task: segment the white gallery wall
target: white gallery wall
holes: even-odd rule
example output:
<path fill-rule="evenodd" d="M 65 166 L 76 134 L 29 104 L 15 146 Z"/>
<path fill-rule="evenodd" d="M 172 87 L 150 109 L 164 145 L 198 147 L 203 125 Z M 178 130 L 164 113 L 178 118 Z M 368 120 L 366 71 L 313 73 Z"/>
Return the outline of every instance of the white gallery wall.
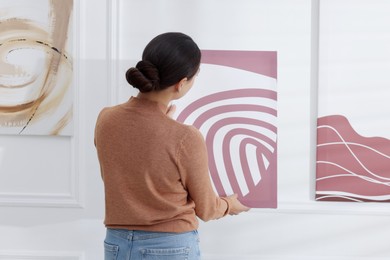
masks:
<path fill-rule="evenodd" d="M 9 260 L 27 259 L 32 260 L 50 259 L 59 260 L 103 260 L 103 242 L 105 229 L 103 225 L 104 207 L 103 187 L 93 141 L 93 133 L 96 116 L 102 107 L 122 102 L 135 93 L 124 81 L 124 71 L 140 58 L 144 46 L 157 34 L 168 31 L 181 31 L 192 36 L 201 49 L 278 51 L 278 209 L 253 209 L 247 213 L 201 224 L 199 229 L 204 260 L 236 259 L 295 260 L 382 260 L 390 258 L 390 204 L 383 203 L 318 202 L 314 200 L 317 102 L 318 86 L 332 80 L 323 69 L 330 64 L 325 57 L 333 57 L 334 50 L 328 46 L 321 46 L 321 32 L 327 32 L 327 36 L 340 33 L 337 24 L 343 24 L 343 35 L 349 36 L 349 28 L 363 40 L 354 42 L 356 50 L 360 46 L 367 48 L 364 38 L 372 36 L 371 27 L 384 43 L 380 45 L 384 54 L 382 62 L 373 64 L 367 74 L 383 70 L 383 75 L 389 75 L 390 51 L 390 21 L 383 10 L 390 10 L 390 2 L 386 0 L 247 0 L 240 1 L 225 0 L 148 0 L 76 0 L 75 18 L 77 59 L 76 63 L 75 108 L 75 133 L 73 137 L 34 136 L 0 136 L 0 259 Z M 363 16 L 367 23 L 380 20 L 381 28 L 366 26 L 360 33 L 355 21 Z M 389 76 L 383 76 L 384 85 L 390 83 Z"/>

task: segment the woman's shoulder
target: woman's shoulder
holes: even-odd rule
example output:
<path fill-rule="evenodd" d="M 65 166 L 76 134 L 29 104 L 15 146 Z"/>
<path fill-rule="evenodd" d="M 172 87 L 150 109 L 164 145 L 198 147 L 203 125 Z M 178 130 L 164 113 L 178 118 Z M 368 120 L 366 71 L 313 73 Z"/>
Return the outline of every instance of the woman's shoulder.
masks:
<path fill-rule="evenodd" d="M 101 115 L 106 115 L 114 112 L 121 108 L 124 105 L 122 104 L 116 104 L 118 105 L 107 106 L 102 108 L 99 113 L 99 117 Z"/>
<path fill-rule="evenodd" d="M 182 133 L 183 141 L 185 140 L 189 140 L 189 142 L 193 143 L 199 141 L 204 141 L 204 138 L 202 134 L 199 129 L 192 125 L 182 124 L 184 123 L 177 122 L 179 126 L 181 133 Z"/>
<path fill-rule="evenodd" d="M 179 131 L 184 132 L 188 134 L 195 134 L 200 133 L 198 129 L 195 126 L 183 123 L 178 121 L 173 118 L 168 117 L 170 118 L 168 119 L 172 125 L 172 127 L 176 128 Z"/>
<path fill-rule="evenodd" d="M 116 113 L 116 112 L 120 106 L 121 105 L 114 105 L 116 106 L 111 106 L 103 107 L 98 114 L 97 119 L 97 123 L 104 121 L 110 121 L 110 118 L 114 118 L 113 117 Z"/>

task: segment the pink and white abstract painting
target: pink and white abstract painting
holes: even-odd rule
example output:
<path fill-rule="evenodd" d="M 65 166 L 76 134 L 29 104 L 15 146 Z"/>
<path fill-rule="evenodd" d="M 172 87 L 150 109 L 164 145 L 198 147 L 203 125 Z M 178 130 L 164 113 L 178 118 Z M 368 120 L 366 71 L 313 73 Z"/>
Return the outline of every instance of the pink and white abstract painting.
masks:
<path fill-rule="evenodd" d="M 208 151 L 209 165 L 209 173 L 216 192 L 221 196 L 229 195 L 234 193 L 238 194 L 240 201 L 246 205 L 255 208 L 277 208 L 277 91 L 276 87 L 277 69 L 277 57 L 276 52 L 258 51 L 237 51 L 203 50 L 200 72 L 194 86 L 188 94 L 177 102 L 177 120 L 184 123 L 195 125 L 204 135 Z"/>
<path fill-rule="evenodd" d="M 316 200 L 321 201 L 385 202 L 390 202 L 390 51 L 390 33 L 389 29 L 388 8 L 377 9 L 378 0 L 359 0 L 356 4 L 360 8 L 352 8 L 342 0 L 330 0 L 321 2 L 319 76 L 316 178 Z M 363 21 L 361 17 L 368 16 L 377 18 Z"/>
<path fill-rule="evenodd" d="M 390 140 L 382 137 L 365 137 L 356 132 L 346 117 L 341 115 L 331 115 L 318 118 L 317 161 L 317 200 L 354 201 L 375 201 L 390 202 Z"/>

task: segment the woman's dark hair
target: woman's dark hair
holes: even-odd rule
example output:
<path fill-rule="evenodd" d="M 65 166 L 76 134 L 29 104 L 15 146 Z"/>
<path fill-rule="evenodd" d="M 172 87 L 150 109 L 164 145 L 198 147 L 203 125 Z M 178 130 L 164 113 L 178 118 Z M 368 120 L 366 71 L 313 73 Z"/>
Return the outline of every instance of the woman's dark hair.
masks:
<path fill-rule="evenodd" d="M 174 32 L 169 32 L 167 33 L 161 34 L 152 39 L 145 48 L 142 55 L 142 60 L 138 62 L 136 66 L 127 70 L 126 74 L 126 78 L 129 84 L 138 89 L 142 92 L 146 92 L 162 90 L 177 83 L 182 79 L 186 77 L 189 80 L 196 74 L 199 68 L 201 57 L 201 53 L 197 45 L 192 39 L 192 38 L 182 33 Z"/>

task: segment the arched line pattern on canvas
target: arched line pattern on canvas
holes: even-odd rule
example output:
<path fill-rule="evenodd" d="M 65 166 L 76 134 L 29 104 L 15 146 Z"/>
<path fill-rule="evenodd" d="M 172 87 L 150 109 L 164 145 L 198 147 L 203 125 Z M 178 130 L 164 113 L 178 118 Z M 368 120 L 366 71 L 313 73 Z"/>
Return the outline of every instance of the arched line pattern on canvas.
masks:
<path fill-rule="evenodd" d="M 275 193 L 276 179 L 276 152 L 277 148 L 276 105 L 277 93 L 272 90 L 248 88 L 218 92 L 205 96 L 189 104 L 180 114 L 177 119 L 178 121 L 191 124 L 204 132 L 208 152 L 210 175 L 217 193 L 221 196 L 236 193 L 248 205 L 254 207 L 261 207 L 268 203 L 262 204 L 261 199 L 266 200 L 274 196 L 269 193 Z M 197 115 L 200 110 L 207 106 L 206 110 Z M 248 102 L 242 103 L 242 98 L 247 98 Z M 196 118 L 189 119 L 193 114 L 197 114 Z M 221 103 L 221 101 L 227 102 L 227 104 Z M 232 140 L 238 139 L 238 143 Z M 257 98 L 254 103 L 253 98 Z"/>

